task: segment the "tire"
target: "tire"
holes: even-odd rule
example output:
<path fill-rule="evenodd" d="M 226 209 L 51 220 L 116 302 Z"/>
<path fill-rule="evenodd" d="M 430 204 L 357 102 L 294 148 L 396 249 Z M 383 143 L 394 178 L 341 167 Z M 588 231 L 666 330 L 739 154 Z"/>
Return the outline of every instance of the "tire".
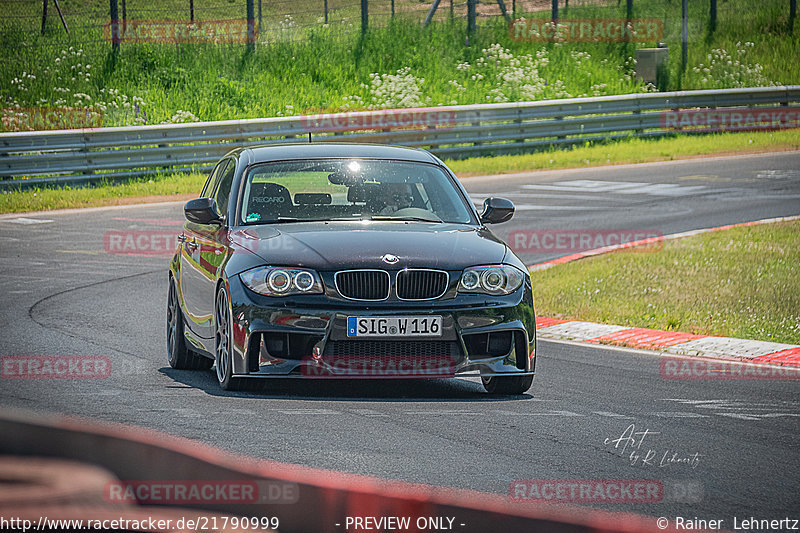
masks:
<path fill-rule="evenodd" d="M 484 387 L 488 393 L 500 395 L 519 395 L 523 394 L 529 390 L 532 384 L 534 375 L 524 375 L 522 376 L 482 376 L 481 380 Z"/>
<path fill-rule="evenodd" d="M 214 313 L 215 335 L 215 356 L 216 374 L 220 387 L 227 391 L 237 391 L 241 389 L 243 384 L 242 378 L 233 378 L 232 359 L 232 332 L 231 315 L 227 292 L 223 284 L 218 291 L 215 301 Z"/>
<path fill-rule="evenodd" d="M 172 368 L 182 370 L 206 370 L 212 367 L 213 361 L 209 358 L 201 356 L 190 351 L 187 346 L 184 335 L 184 322 L 178 298 L 174 280 L 170 277 L 170 283 L 167 306 L 167 348 L 168 362 Z"/>

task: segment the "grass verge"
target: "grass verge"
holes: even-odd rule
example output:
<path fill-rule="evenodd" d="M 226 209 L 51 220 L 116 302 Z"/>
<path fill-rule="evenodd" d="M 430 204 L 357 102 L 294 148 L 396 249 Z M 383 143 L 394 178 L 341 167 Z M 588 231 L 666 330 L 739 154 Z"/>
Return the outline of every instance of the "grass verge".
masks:
<path fill-rule="evenodd" d="M 476 158 L 448 162 L 448 166 L 460 177 L 509 173 L 537 170 L 572 168 L 619 164 L 639 163 L 680 159 L 701 155 L 727 154 L 770 151 L 800 150 L 800 129 L 772 132 L 727 133 L 702 136 L 687 136 L 656 139 L 632 139 L 606 143 L 580 145 L 568 150 L 558 150 L 517 155 Z"/>
<path fill-rule="evenodd" d="M 774 132 L 733 133 L 712 135 L 658 139 L 634 139 L 584 146 L 576 146 L 569 150 L 556 150 L 518 155 L 476 158 L 447 162 L 459 177 L 499 174 L 548 169 L 575 168 L 603 165 L 672 160 L 701 155 L 705 155 L 794 150 L 800 149 L 800 129 Z M 95 187 L 72 189 L 40 189 L 0 194 L 0 213 L 21 212 L 97 206 L 151 201 L 166 201 L 197 193 L 201 190 L 206 175 L 194 173 L 190 174 L 168 174 L 144 180 L 137 180 L 121 185 L 102 184 Z"/>
<path fill-rule="evenodd" d="M 655 253 L 620 251 L 561 265 L 547 270 L 532 273 L 538 315 L 631 326 L 788 343 L 800 345 L 800 222 L 793 221 L 730 229 L 666 242 L 664 248 Z"/>
<path fill-rule="evenodd" d="M 207 176 L 199 173 L 184 173 L 157 176 L 150 179 L 133 180 L 123 184 L 101 184 L 95 187 L 55 189 L 51 188 L 11 192 L 0 194 L 0 213 L 6 213 L 89 207 L 165 201 L 180 199 L 189 195 L 197 195 L 202 188 Z"/>

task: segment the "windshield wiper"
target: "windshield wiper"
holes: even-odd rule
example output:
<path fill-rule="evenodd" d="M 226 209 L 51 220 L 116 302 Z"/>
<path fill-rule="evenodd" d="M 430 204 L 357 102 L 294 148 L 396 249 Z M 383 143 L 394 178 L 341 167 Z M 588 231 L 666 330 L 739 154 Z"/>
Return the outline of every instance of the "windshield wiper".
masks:
<path fill-rule="evenodd" d="M 442 219 L 434 219 L 421 217 L 409 216 L 373 216 L 366 220 L 385 220 L 408 221 L 430 222 L 433 223 L 443 223 Z"/>
<path fill-rule="evenodd" d="M 307 218 L 285 217 L 281 216 L 274 220 L 262 221 L 258 221 L 259 223 L 266 224 L 287 223 L 310 222 L 320 222 L 339 221 L 350 220 L 352 219 L 336 218 Z"/>

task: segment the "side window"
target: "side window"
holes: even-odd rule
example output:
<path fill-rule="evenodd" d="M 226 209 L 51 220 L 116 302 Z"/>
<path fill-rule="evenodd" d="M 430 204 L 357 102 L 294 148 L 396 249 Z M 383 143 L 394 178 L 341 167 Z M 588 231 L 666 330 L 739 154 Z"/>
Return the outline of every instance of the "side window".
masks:
<path fill-rule="evenodd" d="M 205 184 L 200 197 L 207 197 L 211 195 L 214 189 L 220 174 L 227 164 L 229 160 L 223 160 L 217 164 L 210 174 Z"/>
<path fill-rule="evenodd" d="M 227 212 L 228 205 L 231 188 L 236 166 L 232 160 L 221 174 L 217 188 L 214 194 L 214 198 L 216 202 L 219 215 L 225 215 Z"/>

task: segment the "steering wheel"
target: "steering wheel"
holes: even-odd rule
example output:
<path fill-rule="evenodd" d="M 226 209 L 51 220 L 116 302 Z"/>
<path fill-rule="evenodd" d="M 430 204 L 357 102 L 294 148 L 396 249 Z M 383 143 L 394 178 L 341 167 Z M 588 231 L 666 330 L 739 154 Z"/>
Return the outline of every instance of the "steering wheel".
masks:
<path fill-rule="evenodd" d="M 391 216 L 406 217 L 410 217 L 423 218 L 437 221 L 438 222 L 442 222 L 441 218 L 434 213 L 428 210 L 420 208 L 412 207 L 408 207 L 397 210 Z"/>

